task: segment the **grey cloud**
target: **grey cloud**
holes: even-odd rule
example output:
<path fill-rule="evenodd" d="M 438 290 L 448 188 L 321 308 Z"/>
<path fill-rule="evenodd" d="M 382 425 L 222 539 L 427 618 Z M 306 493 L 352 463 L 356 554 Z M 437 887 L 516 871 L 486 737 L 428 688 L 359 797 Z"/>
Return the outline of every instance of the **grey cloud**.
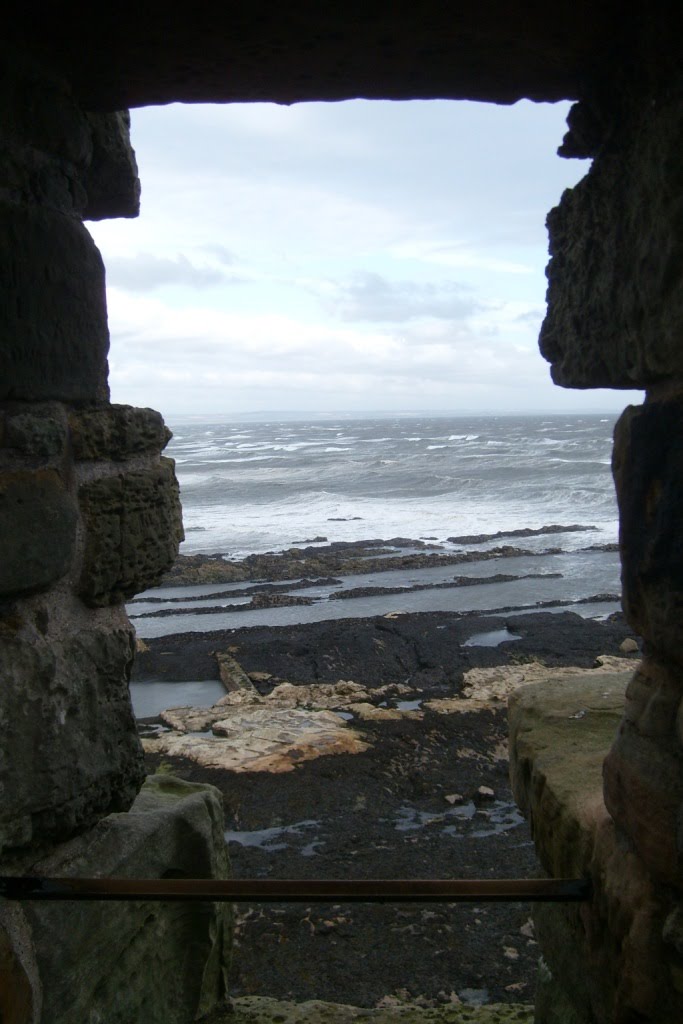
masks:
<path fill-rule="evenodd" d="M 429 317 L 441 319 L 463 319 L 475 312 L 478 306 L 466 287 L 454 282 L 442 282 L 437 284 L 408 281 L 390 281 L 379 274 L 365 271 L 358 271 L 347 282 L 337 283 L 320 296 L 327 309 L 344 321 L 364 321 L 394 323 L 401 323 L 420 318 Z"/>
<path fill-rule="evenodd" d="M 238 283 L 241 279 L 236 275 L 212 266 L 197 266 L 181 253 L 174 258 L 162 258 L 146 253 L 139 253 L 132 257 L 118 257 L 108 258 L 106 266 L 108 283 L 129 291 L 142 292 L 150 291 L 166 285 L 178 284 L 200 289 L 228 283 Z"/>
<path fill-rule="evenodd" d="M 539 325 L 544 316 L 546 311 L 545 307 L 538 306 L 516 316 L 514 321 L 525 324 Z"/>
<path fill-rule="evenodd" d="M 234 265 L 237 260 L 237 256 L 230 250 L 219 244 L 212 244 L 203 246 L 203 250 L 211 254 L 222 264 L 226 266 Z"/>

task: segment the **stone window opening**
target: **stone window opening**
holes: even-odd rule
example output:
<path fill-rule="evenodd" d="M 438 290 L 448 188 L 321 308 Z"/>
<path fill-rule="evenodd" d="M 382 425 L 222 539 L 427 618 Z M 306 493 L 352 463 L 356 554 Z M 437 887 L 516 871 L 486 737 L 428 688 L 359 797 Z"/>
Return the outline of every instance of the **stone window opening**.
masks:
<path fill-rule="evenodd" d="M 648 400 L 625 411 L 617 428 L 614 469 L 620 508 L 624 607 L 631 628 L 645 640 L 645 656 L 627 686 L 623 716 L 598 687 L 567 716 L 546 691 L 546 727 L 557 726 L 551 752 L 576 746 L 574 729 L 614 712 L 620 720 L 610 751 L 584 741 L 572 777 L 581 790 L 567 791 L 567 762 L 554 763 L 538 732 L 539 704 L 517 704 L 515 756 L 531 786 L 518 796 L 531 813 L 538 851 L 552 875 L 567 864 L 594 879 L 590 907 L 536 918 L 547 974 L 542 974 L 535 1019 L 547 1024 L 560 1017 L 596 1024 L 636 1020 L 670 1024 L 681 1019 L 681 705 L 678 639 L 680 596 L 680 366 L 680 70 L 679 63 L 680 13 L 667 3 L 613 21 L 609 10 L 588 12 L 578 5 L 571 26 L 560 9 L 530 18 L 523 34 L 506 13 L 468 15 L 456 29 L 438 17 L 410 28 L 401 15 L 376 38 L 378 19 L 369 7 L 342 62 L 323 59 L 344 37 L 344 24 L 317 36 L 314 49 L 296 46 L 304 22 L 262 21 L 257 37 L 270 39 L 269 84 L 264 85 L 263 48 L 243 45 L 250 29 L 210 33 L 200 46 L 181 19 L 165 21 L 163 45 L 146 22 L 146 54 L 113 25 L 109 51 L 94 43 L 86 18 L 69 24 L 68 38 L 47 12 L 39 23 L 30 4 L 7 19 L 4 107 L 3 280 L 8 282 L 0 366 L 2 559 L 0 565 L 4 715 L 1 843 L 8 872 L 80 870 L 88 860 L 104 873 L 187 870 L 219 875 L 227 869 L 214 834 L 221 810 L 212 792 L 162 778 L 140 790 L 144 773 L 126 691 L 134 637 L 121 606 L 123 598 L 154 581 L 173 557 L 181 529 L 173 472 L 160 453 L 167 438 L 159 415 L 109 404 L 106 377 L 107 332 L 103 265 L 81 217 L 130 213 L 137 200 L 126 144 L 126 116 L 109 113 L 131 102 L 226 95 L 225 63 L 236 70 L 230 88 L 275 93 L 288 100 L 313 91 L 335 97 L 351 92 L 468 95 L 508 101 L 518 95 L 582 97 L 570 131 L 572 152 L 595 159 L 589 175 L 562 199 L 550 218 L 552 259 L 542 348 L 558 384 L 575 388 L 645 389 Z M 86 1019 L 88 1012 L 134 1020 L 141 1008 L 179 1024 L 216 1005 L 223 993 L 227 922 L 221 914 L 179 919 L 148 912 L 118 917 L 109 937 L 76 917 L 34 917 L 22 908 L 1 907 L 3 973 L 18 995 L 10 1010 L 21 1023 Z M 555 816 L 561 792 L 572 807 L 569 817 Z M 142 938 L 150 970 L 139 971 Z M 158 938 L 174 932 L 177 953 Z M 202 68 L 197 52 L 214 55 Z"/>

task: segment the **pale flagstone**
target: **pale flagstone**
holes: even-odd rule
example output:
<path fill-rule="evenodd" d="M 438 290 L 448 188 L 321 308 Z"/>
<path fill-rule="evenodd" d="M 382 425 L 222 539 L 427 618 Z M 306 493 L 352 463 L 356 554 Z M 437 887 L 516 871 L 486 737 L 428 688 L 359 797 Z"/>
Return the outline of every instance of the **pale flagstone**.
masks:
<path fill-rule="evenodd" d="M 632 659 L 606 655 L 600 655 L 592 669 L 573 666 L 569 667 L 549 667 L 539 662 L 473 669 L 465 673 L 462 693 L 458 697 L 437 699 L 425 702 L 424 708 L 438 713 L 447 714 L 479 710 L 507 702 L 510 694 L 521 687 L 544 681 L 550 677 L 557 679 L 605 674 L 634 671 L 639 663 Z"/>
<path fill-rule="evenodd" d="M 142 741 L 146 751 L 163 755 L 185 757 L 206 767 L 237 771 L 289 772 L 299 763 L 322 756 L 343 753 L 361 753 L 372 745 L 337 712 L 346 712 L 361 720 L 399 720 L 405 718 L 421 719 L 425 712 L 377 706 L 377 700 L 414 692 L 405 685 L 392 684 L 370 691 L 354 681 L 340 680 L 334 683 L 296 685 L 285 682 L 274 688 L 270 694 L 262 696 L 253 688 L 237 689 L 227 694 L 211 707 L 186 707 L 167 709 L 160 717 L 173 731 Z M 537 662 L 526 664 L 472 670 L 465 674 L 461 696 L 425 702 L 424 709 L 443 714 L 473 711 L 502 704 L 515 689 L 549 678 L 569 678 L 588 673 L 591 677 L 621 671 L 631 671 L 635 666 L 631 659 L 600 656 L 594 669 L 568 668 L 550 668 Z"/>
<path fill-rule="evenodd" d="M 336 712 L 348 712 L 360 718 L 393 719 L 407 717 L 421 718 L 423 712 L 378 708 L 370 701 L 411 693 L 411 688 L 398 684 L 390 684 L 370 692 L 362 685 L 349 680 L 340 680 L 335 683 L 296 685 L 285 682 L 274 688 L 270 694 L 262 696 L 254 688 L 237 689 L 227 694 L 211 707 L 177 707 L 161 712 L 161 720 L 174 731 L 141 741 L 146 751 L 162 755 L 186 757 L 204 766 L 237 771 L 290 771 L 300 762 L 326 755 L 362 752 L 372 746 Z"/>
<path fill-rule="evenodd" d="M 363 752 L 371 746 L 332 711 L 309 711 L 302 709 L 273 709 L 269 707 L 251 707 L 237 710 L 212 725 L 215 735 L 210 737 L 193 733 L 169 733 L 154 739 L 142 740 L 147 752 L 188 758 L 203 766 L 240 772 L 255 771 L 285 772 L 293 770 L 296 764 L 325 755 Z"/>
<path fill-rule="evenodd" d="M 299 707 L 321 710 L 353 711 L 354 706 L 374 707 L 371 701 L 391 696 L 400 696 L 413 692 L 410 687 L 400 684 L 392 684 L 369 691 L 360 684 L 347 680 L 340 680 L 335 683 L 320 683 L 296 685 L 286 682 L 279 685 L 268 695 L 262 696 L 255 690 L 236 690 L 219 699 L 212 707 L 177 707 L 162 711 L 161 717 L 165 724 L 179 732 L 202 732 L 212 727 L 213 723 L 227 719 L 233 710 L 248 708 L 286 709 Z M 375 717 L 402 717 L 406 714 L 421 716 L 414 712 L 398 712 L 390 714 L 391 709 L 375 709 L 387 714 Z"/>
<path fill-rule="evenodd" d="M 348 704 L 347 710 L 362 720 L 399 720 L 404 718 L 421 719 L 424 717 L 424 712 L 417 710 L 401 710 L 393 708 L 378 707 L 368 702 Z"/>

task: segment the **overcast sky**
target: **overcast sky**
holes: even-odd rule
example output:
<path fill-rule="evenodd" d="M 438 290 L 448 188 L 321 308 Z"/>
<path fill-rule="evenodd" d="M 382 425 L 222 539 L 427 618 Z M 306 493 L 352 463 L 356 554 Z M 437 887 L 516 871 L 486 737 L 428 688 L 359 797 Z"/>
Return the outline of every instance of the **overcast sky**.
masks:
<path fill-rule="evenodd" d="M 231 415 L 252 412 L 429 412 L 616 411 L 640 397 L 631 393 L 569 391 L 554 387 L 536 344 L 545 304 L 546 213 L 588 169 L 588 163 L 557 158 L 568 105 L 518 104 L 512 108 L 470 103 L 353 101 L 339 104 L 174 106 L 133 111 L 132 132 L 143 186 L 141 217 L 89 225 L 107 265 L 112 401 L 156 407 L 171 419 L 183 414 Z"/>

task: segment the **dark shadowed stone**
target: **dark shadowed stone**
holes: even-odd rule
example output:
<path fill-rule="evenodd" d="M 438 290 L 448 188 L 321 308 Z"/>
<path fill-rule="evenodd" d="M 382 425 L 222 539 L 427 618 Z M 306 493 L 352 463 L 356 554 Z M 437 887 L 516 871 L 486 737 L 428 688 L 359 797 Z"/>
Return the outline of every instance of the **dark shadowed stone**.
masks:
<path fill-rule="evenodd" d="M 44 63 L 36 63 L 15 51 L 2 54 L 6 78 L 0 96 L 0 123 L 4 137 L 11 139 L 25 150 L 37 151 L 48 156 L 54 156 L 71 165 L 83 165 L 91 158 L 92 146 L 87 118 L 71 91 L 66 80 L 48 69 Z"/>
<path fill-rule="evenodd" d="M 620 514 L 620 545 L 622 564 L 623 606 L 628 620 L 636 632 L 677 663 L 683 665 L 683 623 L 680 610 L 683 605 L 683 397 L 627 408 L 616 426 L 613 469 Z"/>
<path fill-rule="evenodd" d="M 151 469 L 101 478 L 83 485 L 78 493 L 86 526 L 84 566 L 80 582 L 80 593 L 86 603 L 95 606 L 117 603 L 155 584 L 173 562 L 183 535 L 178 486 L 172 460 L 162 458 L 158 466 Z"/>
<path fill-rule="evenodd" d="M 548 310 L 540 334 L 541 353 L 552 365 L 552 379 L 562 386 L 580 388 L 645 388 L 667 377 L 683 375 L 683 347 L 680 342 L 683 313 L 683 176 L 680 153 L 683 130 L 683 107 L 679 99 L 683 80 L 679 66 L 677 83 L 668 82 L 659 95 L 648 85 L 629 81 L 623 87 L 624 95 L 604 106 L 595 102 L 590 125 L 576 145 L 596 149 L 594 162 L 585 178 L 564 194 L 560 203 L 548 216 L 551 261 L 548 266 Z M 599 123 L 606 125 L 599 146 L 593 136 Z"/>
<path fill-rule="evenodd" d="M 87 118 L 92 134 L 92 158 L 83 182 L 87 195 L 87 203 L 83 215 L 85 220 L 97 220 L 120 217 L 136 217 L 139 213 L 141 188 L 135 156 L 130 140 L 130 116 L 126 110 L 109 114 L 88 114 Z"/>
<path fill-rule="evenodd" d="M 108 336 L 103 265 L 99 252 L 86 229 L 75 219 L 48 210 L 2 203 L 0 207 L 0 276 L 3 292 L 0 328 L 0 399 L 39 401 L 54 399 L 81 404 L 108 399 L 107 366 Z"/>
<path fill-rule="evenodd" d="M 683 851 L 677 843 L 678 823 L 683 815 L 683 741 L 676 731 L 677 716 L 683 707 L 683 690 L 678 669 L 672 670 L 646 656 L 627 687 L 625 714 L 615 741 L 604 762 L 604 795 L 607 808 L 614 819 L 631 839 L 641 858 L 656 878 L 675 885 L 683 886 Z"/>
<path fill-rule="evenodd" d="M 64 408 L 56 403 L 47 403 L 43 405 L 35 405 L 21 410 L 8 413 L 6 417 L 6 426 L 2 443 L 28 459 L 43 461 L 59 457 L 63 454 L 67 436 L 67 422 Z"/>
<path fill-rule="evenodd" d="M 523 10 L 506 0 L 453 5 L 440 0 L 401 5 L 369 0 L 341 5 L 292 0 L 285 7 L 269 0 L 253 5 L 213 2 L 201 17 L 190 4 L 147 4 L 143 13 L 130 5 L 100 8 L 97 19 L 82 15 L 83 7 L 66 1 L 56 9 L 51 5 L 20 4 L 9 0 L 4 37 L 47 54 L 66 71 L 86 109 L 112 110 L 175 101 L 193 102 L 338 100 L 358 97 L 406 99 L 465 98 L 509 103 L 525 96 L 541 101 L 575 97 L 590 71 L 602 70 L 620 35 L 633 32 L 628 9 L 611 0 L 600 3 L 576 0 L 570 5 L 526 5 Z M 646 13 L 654 18 L 658 4 L 653 0 Z"/>
<path fill-rule="evenodd" d="M 128 680 L 134 645 L 132 628 L 75 628 L 72 635 L 44 635 L 31 622 L 17 617 L 6 619 L 0 632 L 0 719 L 3 724 L 3 739 L 0 751 L 0 776 L 3 780 L 3 796 L 0 808 L 0 849 L 63 839 L 110 811 L 126 809 L 134 799 L 143 778 L 142 757 L 128 694 Z"/>
<path fill-rule="evenodd" d="M 161 414 L 149 408 L 138 408 L 122 405 L 109 405 L 104 408 L 72 412 L 69 419 L 74 453 L 76 460 L 105 460 L 122 461 L 134 455 L 161 452 L 173 435 L 165 426 Z"/>
<path fill-rule="evenodd" d="M 5 597 L 43 589 L 64 575 L 71 565 L 77 520 L 77 511 L 75 503 L 66 490 L 58 474 L 52 470 L 40 470 L 33 472 L 20 470 L 0 474 L 0 595 Z"/>
<path fill-rule="evenodd" d="M 102 904 L 96 902 L 24 905 L 24 913 L 33 934 L 35 962 L 44 994 L 42 1024 L 70 1024 L 97 1020 L 113 1024 L 187 1024 L 224 1001 L 233 920 L 228 903 L 169 903 L 134 901 Z M 167 775 L 158 775 L 148 779 L 129 812 L 106 817 L 91 830 L 56 849 L 50 856 L 30 866 L 33 873 L 49 876 L 156 878 L 171 877 L 229 878 L 220 791 L 210 786 L 191 784 Z"/>
<path fill-rule="evenodd" d="M 653 878 L 649 865 L 609 814 L 602 795 L 602 765 L 617 727 L 629 673 L 599 676 L 588 669 L 569 684 L 549 671 L 547 682 L 523 686 L 512 695 L 509 707 L 510 733 L 510 767 L 514 796 L 528 819 L 542 865 L 552 877 L 590 878 L 592 886 L 591 898 L 580 904 L 538 904 L 534 912 L 535 931 L 544 963 L 535 1015 L 536 1024 L 613 1024 L 618 1021 L 646 1024 L 677 1024 L 683 1017 L 683 993 L 677 988 L 675 971 L 683 970 L 683 958 L 672 946 L 665 950 L 664 923 L 671 908 L 672 890 Z M 652 748 L 650 778 L 657 770 L 658 753 Z M 645 817 L 651 812 L 642 806 L 632 811 Z M 626 717 L 630 714 L 627 690 Z M 633 799 L 644 799 L 642 790 Z"/>

